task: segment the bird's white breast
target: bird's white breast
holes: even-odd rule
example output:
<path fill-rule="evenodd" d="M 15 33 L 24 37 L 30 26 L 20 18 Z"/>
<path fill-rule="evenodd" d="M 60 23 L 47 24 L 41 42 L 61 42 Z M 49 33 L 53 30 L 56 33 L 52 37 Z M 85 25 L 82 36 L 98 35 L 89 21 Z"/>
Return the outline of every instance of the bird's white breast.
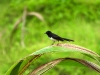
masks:
<path fill-rule="evenodd" d="M 55 41 L 55 38 L 54 40 L 51 36 L 50 39 Z"/>

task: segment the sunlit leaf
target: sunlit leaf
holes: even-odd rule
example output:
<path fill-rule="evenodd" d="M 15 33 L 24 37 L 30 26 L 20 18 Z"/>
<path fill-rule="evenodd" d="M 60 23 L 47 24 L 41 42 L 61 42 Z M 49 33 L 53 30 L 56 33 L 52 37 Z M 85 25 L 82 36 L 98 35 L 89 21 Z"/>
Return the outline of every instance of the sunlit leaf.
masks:
<path fill-rule="evenodd" d="M 22 75 L 31 64 L 33 61 L 34 63 L 36 59 L 37 59 L 42 55 L 48 53 L 63 52 L 79 52 L 85 54 L 94 58 L 98 61 L 99 63 L 98 59 L 96 59 L 96 57 L 100 57 L 98 54 L 92 51 L 82 47 L 71 44 L 58 44 L 60 45 L 55 45 L 46 47 L 35 52 L 34 52 L 28 56 L 22 59 L 18 62 L 13 65 L 8 71 L 6 74 L 7 75 L 13 75 L 13 73 L 15 73 L 21 75 Z"/>

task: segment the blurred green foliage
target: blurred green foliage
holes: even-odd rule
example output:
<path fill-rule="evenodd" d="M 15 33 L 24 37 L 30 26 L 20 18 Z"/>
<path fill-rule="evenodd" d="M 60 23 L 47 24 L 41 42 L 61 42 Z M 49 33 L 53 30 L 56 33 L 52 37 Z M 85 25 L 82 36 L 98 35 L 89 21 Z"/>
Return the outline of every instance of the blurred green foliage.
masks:
<path fill-rule="evenodd" d="M 99 44 L 100 46 L 100 37 L 99 32 L 100 24 L 99 19 L 100 21 L 100 1 L 98 0 L 90 0 L 92 1 L 84 0 L 37 0 L 39 1 L 33 0 L 15 0 L 0 0 L 0 42 L 0 50 L 1 48 L 0 54 L 1 58 L 0 59 L 1 69 L 0 75 L 3 75 L 9 68 L 14 62 L 23 57 L 37 50 L 46 46 L 50 45 L 52 41 L 51 42 L 45 34 L 44 36 L 44 34 L 46 30 L 50 30 L 64 37 L 67 37 L 75 40 L 74 44 L 77 44 L 91 49 L 99 53 L 100 55 L 99 48 L 100 50 Z M 46 23 L 44 23 L 39 20 L 35 17 L 27 17 L 27 22 L 25 36 L 24 40 L 25 42 L 26 47 L 23 49 L 21 45 L 20 46 L 21 28 L 22 24 L 20 24 L 16 33 L 15 34 L 13 39 L 12 40 L 12 45 L 10 41 L 9 42 L 11 32 L 13 29 L 14 23 L 21 17 L 25 6 L 27 7 L 28 11 L 39 12 L 44 18 Z M 77 74 L 84 75 L 89 75 L 90 73 L 88 69 L 82 69 L 75 67 L 69 67 L 65 69 L 61 66 L 59 67 L 61 68 L 58 67 L 48 73 L 49 75 L 49 73 L 53 75 L 62 74 L 63 70 L 65 70 L 64 71 L 63 75 L 66 75 L 67 72 L 70 75 L 79 75 Z M 67 55 L 60 54 L 58 55 L 52 55 L 51 54 L 51 58 L 55 58 L 60 56 L 59 55 L 61 55 L 60 57 L 64 57 Z M 48 55 L 44 56 L 46 57 L 48 61 L 51 60 Z M 76 54 L 74 54 L 75 57 L 83 57 L 84 59 L 84 56 L 80 56 Z M 95 72 L 91 72 L 91 75 L 96 75 Z M 46 62 L 41 59 L 40 58 L 39 63 L 43 61 L 44 62 Z M 76 73 L 73 72 L 76 70 Z M 69 54 L 71 55 L 73 56 L 73 54 Z M 58 72 L 59 69 L 59 74 Z"/>
<path fill-rule="evenodd" d="M 48 24 L 53 25 L 51 24 L 55 24 L 55 20 L 57 23 L 59 20 L 62 21 L 69 21 L 74 20 L 78 18 L 79 19 L 85 19 L 87 21 L 95 21 L 99 19 L 100 19 L 99 14 L 100 16 L 100 2 L 99 0 L 93 1 L 86 1 L 70 0 L 53 0 L 55 1 L 51 0 L 50 1 L 44 0 L 38 0 L 37 2 L 34 0 L 24 0 L 26 1 L 19 0 L 15 0 L 17 1 L 12 0 L 12 2 L 11 0 L 9 6 L 7 6 L 9 10 L 6 11 L 6 15 L 5 16 L 9 18 L 9 17 L 11 18 L 7 20 L 13 21 L 13 18 L 14 20 L 17 15 L 17 17 L 21 15 L 24 7 L 27 6 L 28 10 L 31 11 L 36 11 L 42 13 L 44 17 L 48 23 Z"/>

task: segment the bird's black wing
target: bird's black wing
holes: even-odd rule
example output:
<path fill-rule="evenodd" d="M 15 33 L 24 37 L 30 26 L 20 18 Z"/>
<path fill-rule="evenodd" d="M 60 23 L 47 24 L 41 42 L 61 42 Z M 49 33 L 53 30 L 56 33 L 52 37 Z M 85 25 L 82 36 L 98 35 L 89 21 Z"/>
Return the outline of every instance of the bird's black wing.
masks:
<path fill-rule="evenodd" d="M 52 32 L 52 37 L 57 40 L 60 41 L 64 41 L 64 39 L 57 35 L 53 33 Z"/>

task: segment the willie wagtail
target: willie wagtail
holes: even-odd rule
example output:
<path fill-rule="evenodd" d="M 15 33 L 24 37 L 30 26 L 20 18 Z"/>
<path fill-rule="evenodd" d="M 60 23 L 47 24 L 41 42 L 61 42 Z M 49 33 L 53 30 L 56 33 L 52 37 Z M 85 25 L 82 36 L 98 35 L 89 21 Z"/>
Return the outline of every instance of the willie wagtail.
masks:
<path fill-rule="evenodd" d="M 59 41 L 65 41 L 63 40 L 68 41 L 70 42 L 70 41 L 74 42 L 75 41 L 70 39 L 64 38 L 63 38 L 55 34 L 50 31 L 46 31 L 45 35 L 46 33 L 50 39 L 54 41 L 52 44 L 53 45 L 55 41 L 58 41 L 59 44 Z"/>

